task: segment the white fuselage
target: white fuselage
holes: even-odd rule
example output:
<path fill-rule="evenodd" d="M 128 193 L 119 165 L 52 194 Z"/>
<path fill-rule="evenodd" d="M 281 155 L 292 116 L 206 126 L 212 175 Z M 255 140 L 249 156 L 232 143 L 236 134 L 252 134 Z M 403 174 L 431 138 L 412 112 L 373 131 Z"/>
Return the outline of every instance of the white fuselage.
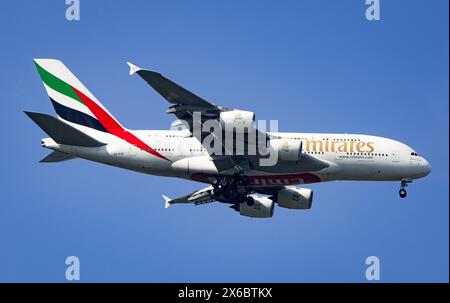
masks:
<path fill-rule="evenodd" d="M 328 167 L 315 171 L 304 171 L 301 161 L 293 162 L 281 162 L 275 166 L 246 170 L 245 175 L 250 176 L 252 186 L 276 186 L 339 180 L 391 181 L 420 178 L 426 176 L 431 170 L 429 163 L 422 157 L 416 154 L 414 150 L 403 143 L 382 137 L 348 134 L 296 133 L 269 133 L 287 140 L 303 140 L 303 153 L 326 162 Z M 196 138 L 189 136 L 188 130 L 172 130 L 168 131 L 150 130 L 129 131 L 169 160 L 162 159 L 138 148 L 111 134 L 97 131 L 83 126 L 77 126 L 87 133 L 107 145 L 100 147 L 82 147 L 59 145 L 49 138 L 43 139 L 42 145 L 51 149 L 71 154 L 77 157 L 144 173 L 162 176 L 183 178 L 207 183 L 210 176 L 218 174 L 207 151 Z"/>

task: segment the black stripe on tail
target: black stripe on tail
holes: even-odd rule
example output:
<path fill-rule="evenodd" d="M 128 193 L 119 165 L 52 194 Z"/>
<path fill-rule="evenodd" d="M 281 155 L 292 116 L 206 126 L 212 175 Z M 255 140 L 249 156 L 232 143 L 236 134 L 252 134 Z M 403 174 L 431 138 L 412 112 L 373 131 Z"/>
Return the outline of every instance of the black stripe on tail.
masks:
<path fill-rule="evenodd" d="M 95 129 L 103 132 L 107 132 L 107 131 L 100 122 L 96 119 L 89 115 L 74 109 L 65 106 L 61 104 L 50 98 L 54 108 L 59 117 L 65 120 L 81 125 Z"/>

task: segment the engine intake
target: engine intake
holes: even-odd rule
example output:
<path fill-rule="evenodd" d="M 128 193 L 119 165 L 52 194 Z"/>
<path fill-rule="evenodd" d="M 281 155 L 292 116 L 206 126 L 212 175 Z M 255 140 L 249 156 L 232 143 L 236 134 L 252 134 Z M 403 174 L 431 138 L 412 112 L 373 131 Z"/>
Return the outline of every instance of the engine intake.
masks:
<path fill-rule="evenodd" d="M 220 120 L 222 127 L 225 131 L 242 133 L 251 131 L 254 129 L 255 115 L 254 113 L 249 111 L 235 110 L 231 110 L 229 111 L 225 111 L 220 113 Z"/>
<path fill-rule="evenodd" d="M 266 197 L 252 195 L 254 202 L 252 206 L 250 206 L 245 202 L 239 204 L 239 211 L 240 215 L 245 216 L 259 218 L 268 218 L 273 216 L 274 206 L 274 201 Z"/>
<path fill-rule="evenodd" d="M 279 190 L 277 196 L 278 200 L 278 204 L 280 207 L 292 209 L 310 209 L 312 205 L 313 196 L 313 192 L 311 189 L 292 187 L 286 187 Z"/>
<path fill-rule="evenodd" d="M 277 152 L 279 160 L 290 161 L 298 161 L 301 159 L 302 147 L 302 140 L 276 139 L 272 139 L 269 141 L 271 152 Z"/>

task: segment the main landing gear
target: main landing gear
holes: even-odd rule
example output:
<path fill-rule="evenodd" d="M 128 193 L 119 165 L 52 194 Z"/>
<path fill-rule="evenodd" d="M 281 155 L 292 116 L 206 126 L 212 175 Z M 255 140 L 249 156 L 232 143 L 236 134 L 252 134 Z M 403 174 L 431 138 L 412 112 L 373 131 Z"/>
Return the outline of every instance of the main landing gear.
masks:
<path fill-rule="evenodd" d="M 409 183 L 412 183 L 412 179 L 402 179 L 401 182 L 401 186 L 399 191 L 399 195 L 401 198 L 405 198 L 407 196 L 407 192 L 405 188 L 407 187 Z"/>
<path fill-rule="evenodd" d="M 248 184 L 248 177 L 239 175 L 237 173 L 227 177 L 225 176 L 218 178 L 214 177 L 210 180 L 213 187 L 213 194 L 215 198 L 219 198 L 222 196 L 228 200 L 234 201 L 238 203 L 246 203 L 250 206 L 254 206 L 254 198 L 246 194 L 243 194 L 238 191 L 238 185 L 243 185 Z"/>

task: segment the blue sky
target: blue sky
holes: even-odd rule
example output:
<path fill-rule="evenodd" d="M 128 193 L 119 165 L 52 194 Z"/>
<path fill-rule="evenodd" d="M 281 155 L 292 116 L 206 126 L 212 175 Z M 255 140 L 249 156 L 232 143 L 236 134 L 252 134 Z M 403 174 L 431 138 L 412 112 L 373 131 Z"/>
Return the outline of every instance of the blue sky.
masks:
<path fill-rule="evenodd" d="M 448 281 L 449 255 L 449 170 L 448 1 L 381 1 L 381 21 L 366 21 L 364 1 L 221 1 L 96 1 L 81 0 L 81 21 L 68 22 L 65 18 L 65 0 L 54 1 L 11 1 L 3 3 L 0 11 L 1 57 L 0 87 L 2 92 L 1 131 L 3 142 L 1 150 L 0 257 L 0 281 L 65 281 L 65 257 L 73 255 L 80 257 L 82 281 L 235 282 L 259 281 L 264 282 L 365 282 L 366 256 L 377 255 L 381 262 L 381 281 Z M 273 219 L 261 220 L 242 217 L 223 204 L 176 206 L 166 210 L 161 195 L 177 196 L 202 187 L 194 182 L 145 175 L 79 160 L 53 165 L 37 163 L 49 152 L 40 147 L 40 139 L 46 136 L 21 111 L 26 110 L 54 113 L 32 61 L 36 57 L 61 59 L 124 126 L 133 129 L 168 129 L 173 117 L 164 114 L 168 104 L 139 77 L 129 77 L 126 61 L 158 71 L 207 99 L 221 105 L 255 111 L 258 119 L 278 119 L 281 131 L 361 133 L 389 137 L 406 143 L 425 156 L 433 167 L 433 173 L 409 186 L 408 199 L 399 199 L 397 182 L 337 182 L 311 185 L 315 192 L 313 208 L 307 212 L 276 208 Z"/>

